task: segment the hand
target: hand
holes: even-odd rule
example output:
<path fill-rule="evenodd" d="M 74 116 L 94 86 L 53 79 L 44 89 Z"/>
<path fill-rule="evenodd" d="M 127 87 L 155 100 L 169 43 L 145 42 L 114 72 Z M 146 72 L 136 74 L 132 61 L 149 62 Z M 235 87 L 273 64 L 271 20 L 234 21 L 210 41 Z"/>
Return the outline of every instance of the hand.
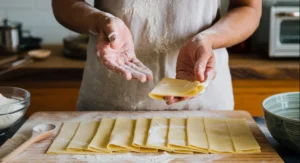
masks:
<path fill-rule="evenodd" d="M 178 56 L 177 60 L 176 73 L 176 78 L 178 79 L 182 79 L 191 81 L 195 81 L 196 80 L 200 82 L 204 82 L 206 79 L 209 73 L 213 76 L 212 78 L 214 79 L 216 75 L 216 71 L 215 64 L 216 63 L 215 58 L 212 47 L 212 43 L 211 42 L 205 35 L 199 34 L 194 37 L 185 43 L 185 44 L 181 49 Z M 172 97 L 165 97 L 165 101 L 166 100 L 168 105 L 185 100 L 189 99 L 191 98 L 185 97 L 186 98 Z"/>
<path fill-rule="evenodd" d="M 118 18 L 114 17 L 108 17 L 105 24 L 99 34 L 97 45 L 97 54 L 99 58 L 106 67 L 114 72 L 119 73 L 124 76 L 127 80 L 136 79 L 142 82 L 146 82 L 148 80 L 152 80 L 153 76 L 151 70 L 144 65 L 141 61 L 137 59 L 134 50 L 134 46 L 131 33 L 123 21 Z"/>

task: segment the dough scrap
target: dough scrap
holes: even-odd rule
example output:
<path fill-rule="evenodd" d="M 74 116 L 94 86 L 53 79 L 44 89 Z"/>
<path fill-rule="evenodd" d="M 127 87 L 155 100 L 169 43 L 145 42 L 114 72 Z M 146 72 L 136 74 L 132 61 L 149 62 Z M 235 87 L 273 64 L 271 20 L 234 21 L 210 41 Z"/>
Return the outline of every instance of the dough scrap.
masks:
<path fill-rule="evenodd" d="M 191 82 L 186 80 L 175 79 L 169 78 L 163 78 L 155 88 L 150 92 L 149 96 L 154 99 L 159 100 L 163 100 L 163 97 L 167 96 L 186 97 L 194 97 L 198 95 L 203 89 L 204 88 L 202 84 L 198 81 Z"/>

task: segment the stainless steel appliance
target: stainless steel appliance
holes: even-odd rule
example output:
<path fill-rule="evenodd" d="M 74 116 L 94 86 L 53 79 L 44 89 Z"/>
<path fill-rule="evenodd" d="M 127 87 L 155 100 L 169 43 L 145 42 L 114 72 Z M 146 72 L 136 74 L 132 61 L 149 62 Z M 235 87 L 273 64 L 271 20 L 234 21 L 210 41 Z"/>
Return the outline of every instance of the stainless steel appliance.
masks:
<path fill-rule="evenodd" d="M 299 7 L 299 2 L 298 2 L 292 1 L 294 2 L 280 2 L 273 6 L 272 6 L 271 10 L 270 19 L 270 25 L 269 48 L 269 57 L 275 58 L 282 57 L 300 57 L 299 52 L 300 34 L 300 30 Z"/>
<path fill-rule="evenodd" d="M 19 22 L 14 21 L 10 21 L 4 18 L 2 26 L 1 24 L 0 27 L 0 56 L 5 55 L 10 55 L 19 52 L 42 48 L 41 47 L 42 38 L 36 37 L 31 36 L 31 34 L 29 30 L 23 30 L 22 28 L 22 24 Z"/>
<path fill-rule="evenodd" d="M 18 51 L 19 49 L 20 41 L 22 36 L 21 35 L 21 23 L 8 21 L 6 18 L 3 22 L 3 25 L 0 26 L 0 50 L 1 52 L 10 53 L 14 53 Z"/>

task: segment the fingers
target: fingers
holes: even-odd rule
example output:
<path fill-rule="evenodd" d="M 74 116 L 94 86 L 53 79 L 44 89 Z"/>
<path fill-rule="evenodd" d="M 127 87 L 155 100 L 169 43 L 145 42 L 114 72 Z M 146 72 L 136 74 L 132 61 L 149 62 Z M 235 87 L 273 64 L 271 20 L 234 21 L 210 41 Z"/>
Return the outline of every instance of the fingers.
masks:
<path fill-rule="evenodd" d="M 153 80 L 153 74 L 151 70 L 147 67 L 139 60 L 137 58 L 133 58 L 132 63 L 136 66 L 136 70 L 137 69 L 141 72 L 145 74 L 147 76 L 147 80 Z"/>
<path fill-rule="evenodd" d="M 205 81 L 206 75 L 205 77 L 205 72 L 210 59 L 214 59 L 213 60 L 215 59 L 211 57 L 214 57 L 214 55 L 209 53 L 205 53 L 203 54 L 202 54 L 198 60 L 195 65 L 194 71 L 195 77 L 195 79 L 201 82 Z"/>
<path fill-rule="evenodd" d="M 142 82 L 146 82 L 148 80 L 152 80 L 152 71 L 145 66 L 144 65 L 143 63 L 138 60 L 135 56 L 134 52 L 130 52 L 125 54 L 130 58 L 134 58 L 130 61 L 124 63 L 128 66 L 128 69 L 132 70 L 133 74 L 133 78 L 140 80 Z"/>
<path fill-rule="evenodd" d="M 140 72 L 139 71 L 134 64 L 127 62 L 129 63 L 127 63 L 124 65 L 122 65 L 125 69 L 131 73 L 132 77 L 133 78 L 138 80 L 142 82 L 146 82 L 147 80 L 147 79 L 146 75 Z"/>
<path fill-rule="evenodd" d="M 215 68 L 216 62 L 214 54 L 209 60 L 209 62 L 208 62 L 206 67 L 207 67 L 205 72 L 206 80 L 214 80 L 214 79 L 216 76 L 216 70 Z"/>
<path fill-rule="evenodd" d="M 179 97 L 169 96 L 165 96 L 164 99 L 166 101 L 167 105 L 170 105 L 179 101 Z"/>
<path fill-rule="evenodd" d="M 142 82 L 146 82 L 146 75 L 135 70 L 129 66 L 125 64 L 118 64 L 114 62 L 112 62 L 108 60 L 104 61 L 103 60 L 103 64 L 110 70 L 111 70 L 116 73 L 119 73 L 126 78 L 126 80 L 136 79 Z"/>
<path fill-rule="evenodd" d="M 118 65 L 117 63 L 111 62 L 108 60 L 104 61 L 103 62 L 104 66 L 105 66 L 110 70 L 111 70 L 116 73 L 119 73 L 127 79 L 125 80 L 130 80 L 132 79 L 132 75 L 131 71 L 130 71 L 122 66 Z"/>
<path fill-rule="evenodd" d="M 164 99 L 166 101 L 167 105 L 171 105 L 175 103 L 176 103 L 190 99 L 194 98 L 192 97 L 179 97 L 169 96 L 165 96 Z"/>

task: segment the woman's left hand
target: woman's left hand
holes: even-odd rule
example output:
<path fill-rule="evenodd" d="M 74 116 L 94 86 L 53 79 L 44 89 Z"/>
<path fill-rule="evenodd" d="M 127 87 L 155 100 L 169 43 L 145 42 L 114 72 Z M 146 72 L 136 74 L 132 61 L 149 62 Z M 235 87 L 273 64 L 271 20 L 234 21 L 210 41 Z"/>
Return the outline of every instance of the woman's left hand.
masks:
<path fill-rule="evenodd" d="M 215 64 L 216 62 L 215 57 L 213 52 L 211 40 L 207 39 L 205 35 L 200 33 L 192 38 L 184 44 L 180 51 L 177 59 L 176 74 L 176 78 L 185 80 L 194 81 L 204 82 L 206 80 L 208 73 L 212 73 L 214 79 L 216 75 L 216 71 Z M 190 98 L 169 97 L 165 97 L 165 99 L 168 105 L 185 100 L 189 99 Z"/>

